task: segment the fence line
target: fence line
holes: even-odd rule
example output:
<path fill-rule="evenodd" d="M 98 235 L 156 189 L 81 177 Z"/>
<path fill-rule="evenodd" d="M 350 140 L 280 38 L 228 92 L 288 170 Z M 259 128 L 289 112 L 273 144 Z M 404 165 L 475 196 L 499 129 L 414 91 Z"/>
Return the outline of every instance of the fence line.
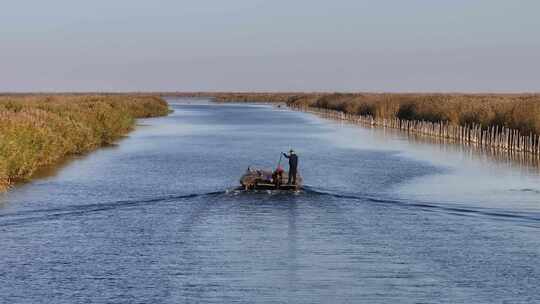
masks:
<path fill-rule="evenodd" d="M 539 158 L 540 154 L 540 135 L 530 133 L 529 135 L 522 134 L 517 130 L 504 127 L 492 126 L 486 129 L 482 128 L 480 124 L 473 124 L 465 126 L 451 124 L 447 122 L 434 122 L 413 120 L 377 118 L 369 115 L 361 115 L 346 113 L 340 111 L 313 107 L 304 107 L 291 105 L 290 108 L 294 110 L 307 112 L 319 115 L 326 118 L 347 121 L 353 123 L 380 127 L 397 129 L 408 132 L 453 140 L 461 143 L 493 148 L 514 152 L 523 152 L 532 154 Z"/>

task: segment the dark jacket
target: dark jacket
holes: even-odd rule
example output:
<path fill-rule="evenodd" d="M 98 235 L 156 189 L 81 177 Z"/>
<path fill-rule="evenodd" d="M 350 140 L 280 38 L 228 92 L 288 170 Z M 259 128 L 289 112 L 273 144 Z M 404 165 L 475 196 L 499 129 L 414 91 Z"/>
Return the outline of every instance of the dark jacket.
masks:
<path fill-rule="evenodd" d="M 288 155 L 284 153 L 283 154 L 284 156 L 289 159 L 289 169 L 292 171 L 296 171 L 298 166 L 298 157 L 296 154 L 292 154 Z"/>

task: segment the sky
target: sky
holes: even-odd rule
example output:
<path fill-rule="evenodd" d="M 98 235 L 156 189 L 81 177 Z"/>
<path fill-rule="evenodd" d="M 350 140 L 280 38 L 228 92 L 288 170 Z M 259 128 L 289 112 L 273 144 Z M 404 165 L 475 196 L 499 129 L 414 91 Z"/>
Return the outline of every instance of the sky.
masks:
<path fill-rule="evenodd" d="M 0 92 L 104 91 L 259 91 L 422 92 L 540 92 L 540 1 L 533 0 L 280 0 L 56 0 L 0 0 Z"/>

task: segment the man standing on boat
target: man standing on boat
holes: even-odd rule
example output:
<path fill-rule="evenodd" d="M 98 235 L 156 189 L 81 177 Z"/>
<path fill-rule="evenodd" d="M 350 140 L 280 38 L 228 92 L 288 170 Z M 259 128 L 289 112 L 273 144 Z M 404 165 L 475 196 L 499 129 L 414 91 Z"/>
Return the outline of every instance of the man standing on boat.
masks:
<path fill-rule="evenodd" d="M 284 156 L 289 159 L 289 165 L 288 184 L 290 185 L 292 180 L 292 185 L 296 185 L 296 179 L 298 163 L 298 157 L 295 152 L 291 148 L 288 155 L 285 153 L 283 153 Z"/>

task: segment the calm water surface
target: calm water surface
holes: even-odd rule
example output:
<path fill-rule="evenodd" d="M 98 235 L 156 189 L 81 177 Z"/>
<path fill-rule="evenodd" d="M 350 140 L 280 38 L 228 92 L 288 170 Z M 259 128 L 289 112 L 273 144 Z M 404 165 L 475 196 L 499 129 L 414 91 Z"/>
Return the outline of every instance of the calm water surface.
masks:
<path fill-rule="evenodd" d="M 117 145 L 71 161 L 56 174 L 18 187 L 0 199 L 0 303 L 536 303 L 540 302 L 540 177 L 537 171 L 490 160 L 454 146 L 443 146 L 411 141 L 400 133 L 361 128 L 324 120 L 312 115 L 259 105 L 218 105 L 199 100 L 169 99 L 174 113 L 168 117 L 140 121 L 140 127 Z M 226 190 L 236 186 L 238 178 L 248 165 L 274 166 L 281 151 L 293 146 L 300 154 L 300 169 L 308 186 L 303 193 L 242 193 Z"/>

